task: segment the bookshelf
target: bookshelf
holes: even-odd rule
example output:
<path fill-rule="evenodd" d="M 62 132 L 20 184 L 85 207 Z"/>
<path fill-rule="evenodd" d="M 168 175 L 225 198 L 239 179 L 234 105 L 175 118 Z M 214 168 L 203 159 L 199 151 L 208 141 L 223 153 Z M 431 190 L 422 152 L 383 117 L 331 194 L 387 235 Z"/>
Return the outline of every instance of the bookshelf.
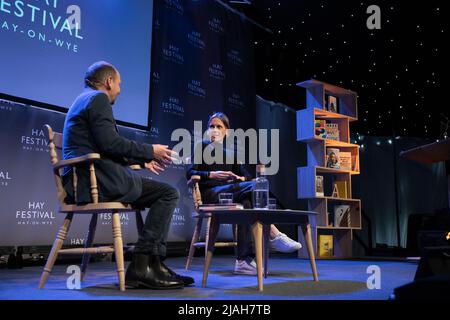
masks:
<path fill-rule="evenodd" d="M 316 255 L 318 259 L 339 259 L 352 257 L 353 230 L 361 230 L 361 200 L 352 198 L 352 176 L 360 174 L 359 145 L 350 143 L 350 123 L 358 120 L 357 94 L 352 91 L 317 80 L 309 80 L 296 84 L 306 90 L 306 108 L 297 112 L 297 140 L 307 143 L 307 166 L 297 168 L 298 192 L 298 198 L 307 200 L 309 210 L 318 212 L 316 223 L 312 228 L 313 244 L 316 250 Z M 319 251 L 319 240 L 323 236 L 332 236 L 333 253 L 323 257 L 317 255 Z M 340 158 L 342 167 L 330 160 L 334 158 L 333 152 Z M 321 193 L 317 193 L 316 178 L 320 176 Z M 299 257 L 308 259 L 306 250 L 299 250 Z M 329 106 L 330 102 L 337 100 L 337 108 Z M 344 217 L 340 222 L 335 220 L 336 216 Z M 301 231 L 299 234 L 299 241 L 304 242 Z"/>

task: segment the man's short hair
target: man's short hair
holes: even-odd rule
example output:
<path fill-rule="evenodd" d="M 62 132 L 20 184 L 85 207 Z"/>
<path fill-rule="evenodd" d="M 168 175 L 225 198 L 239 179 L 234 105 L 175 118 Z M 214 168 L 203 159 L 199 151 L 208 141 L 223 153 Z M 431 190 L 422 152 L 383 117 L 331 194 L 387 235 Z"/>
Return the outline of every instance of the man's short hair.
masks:
<path fill-rule="evenodd" d="M 110 77 L 117 77 L 117 69 L 111 64 L 102 60 L 91 65 L 86 72 L 84 81 L 85 83 L 85 87 L 89 87 L 96 90 L 99 85 L 105 84 L 106 79 Z"/>

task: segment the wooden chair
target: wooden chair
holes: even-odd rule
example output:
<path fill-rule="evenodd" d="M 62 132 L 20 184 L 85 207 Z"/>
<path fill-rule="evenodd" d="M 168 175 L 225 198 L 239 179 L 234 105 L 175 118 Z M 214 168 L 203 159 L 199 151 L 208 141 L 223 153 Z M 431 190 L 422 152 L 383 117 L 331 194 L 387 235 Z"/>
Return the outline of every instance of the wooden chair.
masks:
<path fill-rule="evenodd" d="M 201 177 L 197 175 L 193 175 L 188 182 L 188 186 L 191 190 L 193 198 L 195 211 L 192 215 L 192 218 L 197 219 L 197 221 L 192 238 L 188 255 L 185 267 L 186 270 L 188 270 L 192 262 L 195 251 L 198 248 L 205 247 L 205 260 L 207 255 L 209 238 L 210 233 L 211 219 L 210 217 L 206 218 L 201 217 L 198 211 L 201 204 L 202 206 L 202 198 L 198 182 L 201 180 Z M 214 246 L 217 247 L 237 247 L 237 225 L 233 225 L 233 242 L 216 242 Z M 207 221 L 205 236 L 205 241 L 200 241 L 201 231 L 204 219 L 208 220 Z"/>
<path fill-rule="evenodd" d="M 98 190 L 94 164 L 101 156 L 97 153 L 91 153 L 80 157 L 59 161 L 56 149 L 62 149 L 62 134 L 54 132 L 49 125 L 45 125 L 49 143 L 51 162 L 55 179 L 58 200 L 60 207 L 58 212 L 66 214 L 65 219 L 56 237 L 42 274 L 39 285 L 39 289 L 43 288 L 57 258 L 58 254 L 73 254 L 77 255 L 82 254 L 81 279 L 83 281 L 86 273 L 87 267 L 91 254 L 108 253 L 115 253 L 119 283 L 119 289 L 125 292 L 125 281 L 124 252 L 119 212 L 136 212 L 136 222 L 139 234 L 141 234 L 143 229 L 143 221 L 140 209 L 133 208 L 129 205 L 118 202 L 98 202 Z M 63 187 L 61 175 L 61 170 L 66 166 L 71 166 L 73 170 L 73 186 L 75 194 L 75 201 L 76 203 L 77 170 L 77 166 L 82 165 L 89 165 L 90 177 L 90 187 L 92 202 L 84 205 L 65 204 L 66 193 Z M 65 249 L 61 249 L 64 241 L 69 231 L 74 214 L 88 214 L 92 215 L 84 248 Z M 99 213 L 112 213 L 112 225 L 113 247 L 92 247 L 94 239 L 97 223 Z M 134 165 L 133 169 L 138 169 Z"/>

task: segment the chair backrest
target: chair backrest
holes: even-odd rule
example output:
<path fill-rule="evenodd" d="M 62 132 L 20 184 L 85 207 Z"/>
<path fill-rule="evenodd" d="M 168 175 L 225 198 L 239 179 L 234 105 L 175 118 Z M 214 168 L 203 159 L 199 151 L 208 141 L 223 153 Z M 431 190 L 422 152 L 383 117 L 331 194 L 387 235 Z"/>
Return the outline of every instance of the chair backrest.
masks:
<path fill-rule="evenodd" d="M 53 170 L 53 166 L 59 161 L 57 151 L 57 149 L 62 150 L 62 134 L 60 133 L 54 132 L 50 125 L 46 124 L 45 126 L 50 150 L 50 158 L 52 166 L 53 175 L 54 175 L 57 193 L 57 198 L 60 204 L 61 205 L 65 205 L 64 201 L 67 195 L 67 194 L 63 187 L 61 175 L 61 169 Z"/>
<path fill-rule="evenodd" d="M 198 182 L 201 180 L 201 177 L 197 175 L 193 175 L 189 181 L 188 180 L 188 185 L 191 189 L 194 203 L 194 206 L 195 210 L 198 210 L 200 206 L 201 204 L 202 206 L 202 198 Z"/>

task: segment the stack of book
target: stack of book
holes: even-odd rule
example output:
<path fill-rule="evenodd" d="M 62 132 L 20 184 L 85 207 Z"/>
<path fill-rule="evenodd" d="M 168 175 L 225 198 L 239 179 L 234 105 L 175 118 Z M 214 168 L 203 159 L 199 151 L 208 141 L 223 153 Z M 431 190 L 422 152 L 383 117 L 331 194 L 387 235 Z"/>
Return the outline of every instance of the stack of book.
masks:
<path fill-rule="evenodd" d="M 226 210 L 235 210 L 244 209 L 243 205 L 238 203 L 232 203 L 230 204 L 204 204 L 199 206 L 199 210 L 202 211 L 208 211 L 221 210 L 219 211 Z"/>

